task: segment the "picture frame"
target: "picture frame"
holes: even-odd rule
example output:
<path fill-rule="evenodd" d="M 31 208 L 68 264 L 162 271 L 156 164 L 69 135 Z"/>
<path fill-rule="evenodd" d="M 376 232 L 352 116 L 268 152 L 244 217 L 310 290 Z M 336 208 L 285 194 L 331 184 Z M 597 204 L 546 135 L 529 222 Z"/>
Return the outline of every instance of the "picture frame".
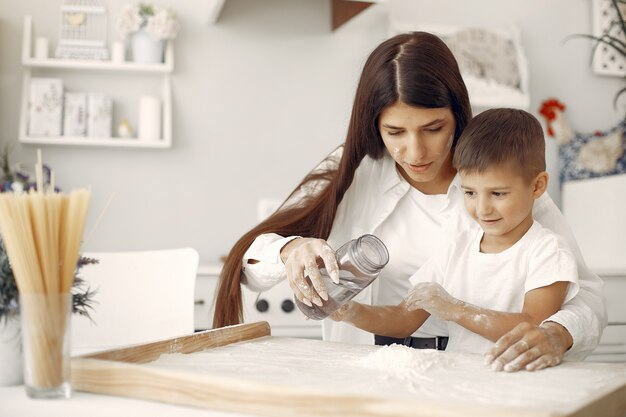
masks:
<path fill-rule="evenodd" d="M 456 58 L 468 90 L 472 106 L 480 108 L 507 107 L 519 108 L 527 110 L 530 106 L 530 100 L 528 74 L 528 62 L 521 43 L 520 31 L 516 26 L 500 27 L 481 27 L 423 24 L 409 22 L 391 21 L 390 26 L 390 35 L 415 31 L 424 31 L 432 33 L 440 37 L 449 46 Z"/>
<path fill-rule="evenodd" d="M 617 12 L 613 5 L 611 0 L 592 0 L 593 36 L 600 37 L 605 34 L 621 39 L 626 43 L 626 36 L 619 25 L 612 23 L 618 21 Z M 601 43 L 594 47 L 592 67 L 595 74 L 600 75 L 622 77 L 626 76 L 626 57 L 607 44 Z M 622 13 L 626 12 L 625 9 Z"/>

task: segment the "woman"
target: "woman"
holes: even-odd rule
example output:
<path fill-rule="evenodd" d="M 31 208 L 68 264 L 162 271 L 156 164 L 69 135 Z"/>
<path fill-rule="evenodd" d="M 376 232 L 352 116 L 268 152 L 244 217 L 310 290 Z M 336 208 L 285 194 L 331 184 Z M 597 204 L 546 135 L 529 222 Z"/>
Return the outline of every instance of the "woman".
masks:
<path fill-rule="evenodd" d="M 259 291 L 269 288 L 286 277 L 297 298 L 306 304 L 322 304 L 327 295 L 322 283 L 318 267 L 325 267 L 333 279 L 337 279 L 337 265 L 332 251 L 346 241 L 366 233 L 374 234 L 383 240 L 390 251 L 390 261 L 374 284 L 359 294 L 355 301 L 377 304 L 398 304 L 409 290 L 408 278 L 434 253 L 472 223 L 465 213 L 462 193 L 451 161 L 455 144 L 471 116 L 469 98 L 455 59 L 445 44 L 436 36 L 422 32 L 396 36 L 384 42 L 371 53 L 364 67 L 358 86 L 345 144 L 304 179 L 280 210 L 246 234 L 233 247 L 224 266 L 217 295 L 214 327 L 239 323 L 241 319 L 241 298 L 240 281 Z M 583 356 L 595 348 L 606 322 L 606 314 L 601 293 L 601 280 L 587 269 L 563 217 L 547 195 L 535 204 L 534 216 L 541 224 L 566 237 L 577 252 L 581 292 L 543 326 L 519 326 L 498 341 L 488 357 L 509 369 L 537 369 L 558 363 L 566 351 Z M 373 343 L 374 337 L 344 323 L 325 320 L 322 331 L 325 340 L 364 343 Z M 406 344 L 416 347 L 445 348 L 446 325 L 432 318 Z M 376 344 L 386 344 L 396 341 L 376 337 Z M 313 288 L 303 278 L 309 275 Z"/>

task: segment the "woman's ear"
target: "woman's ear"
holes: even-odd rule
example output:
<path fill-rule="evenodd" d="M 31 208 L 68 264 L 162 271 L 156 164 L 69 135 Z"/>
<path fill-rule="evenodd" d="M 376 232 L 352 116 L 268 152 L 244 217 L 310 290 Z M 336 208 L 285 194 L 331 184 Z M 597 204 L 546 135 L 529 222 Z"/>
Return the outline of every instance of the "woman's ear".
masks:
<path fill-rule="evenodd" d="M 547 189 L 549 177 L 548 172 L 542 171 L 537 175 L 533 181 L 533 198 L 536 199 L 540 197 Z"/>

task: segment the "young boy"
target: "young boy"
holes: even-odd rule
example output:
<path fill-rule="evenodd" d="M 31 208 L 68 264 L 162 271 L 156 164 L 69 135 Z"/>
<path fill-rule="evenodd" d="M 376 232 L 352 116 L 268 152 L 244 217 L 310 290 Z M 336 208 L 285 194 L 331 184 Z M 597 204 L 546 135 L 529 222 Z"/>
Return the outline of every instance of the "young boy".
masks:
<path fill-rule="evenodd" d="M 549 175 L 545 172 L 545 145 L 541 125 L 530 113 L 514 109 L 492 109 L 479 114 L 466 127 L 456 147 L 453 163 L 459 173 L 467 211 L 480 227 L 461 233 L 453 243 L 422 266 L 411 278 L 413 288 L 399 306 L 369 306 L 352 302 L 333 315 L 333 319 L 346 321 L 362 329 L 379 335 L 399 338 L 411 336 L 431 314 L 448 322 L 449 336 L 447 351 L 485 353 L 503 335 L 522 321 L 538 324 L 559 310 L 563 303 L 574 297 L 578 290 L 578 277 L 575 257 L 560 237 L 533 220 L 532 215 L 533 204 L 546 190 Z"/>

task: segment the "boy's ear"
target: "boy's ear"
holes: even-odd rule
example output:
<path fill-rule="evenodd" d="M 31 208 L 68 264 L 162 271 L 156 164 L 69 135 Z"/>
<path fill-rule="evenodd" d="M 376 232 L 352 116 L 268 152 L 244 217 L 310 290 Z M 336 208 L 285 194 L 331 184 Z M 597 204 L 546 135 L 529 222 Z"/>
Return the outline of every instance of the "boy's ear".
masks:
<path fill-rule="evenodd" d="M 549 177 L 548 172 L 542 171 L 537 175 L 533 181 L 533 198 L 538 199 L 547 189 Z"/>

